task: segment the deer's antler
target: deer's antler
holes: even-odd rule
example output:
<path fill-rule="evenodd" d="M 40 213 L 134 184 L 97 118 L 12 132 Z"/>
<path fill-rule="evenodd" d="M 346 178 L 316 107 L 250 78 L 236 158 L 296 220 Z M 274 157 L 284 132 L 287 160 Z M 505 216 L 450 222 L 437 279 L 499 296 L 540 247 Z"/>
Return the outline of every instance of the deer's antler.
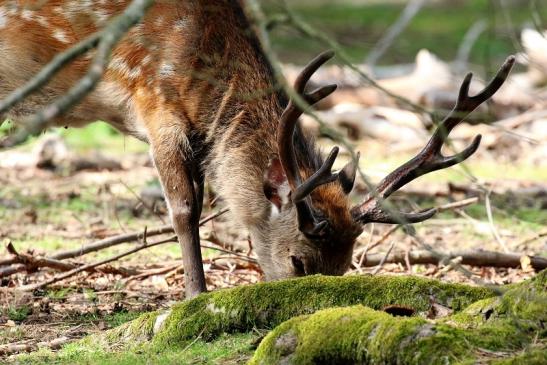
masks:
<path fill-rule="evenodd" d="M 293 135 L 298 119 L 304 111 L 291 100 L 282 114 L 278 134 L 278 148 L 279 158 L 291 189 L 291 199 L 297 207 L 299 228 L 307 237 L 319 237 L 328 223 L 324 220 L 320 220 L 315 217 L 309 201 L 309 195 L 319 186 L 332 182 L 338 178 L 338 173 L 333 174 L 331 170 L 338 153 L 338 147 L 334 147 L 320 168 L 303 183 L 293 146 Z M 331 50 L 319 55 L 308 64 L 301 72 L 297 78 L 294 86 L 295 90 L 308 104 L 312 105 L 329 95 L 338 87 L 334 84 L 321 87 L 310 93 L 305 92 L 307 83 L 318 68 L 335 55 Z"/>
<path fill-rule="evenodd" d="M 436 213 L 435 208 L 416 213 L 393 213 L 383 207 L 382 202 L 394 192 L 411 181 L 424 174 L 451 166 L 463 161 L 473 154 L 477 149 L 480 143 L 481 135 L 477 135 L 469 146 L 462 151 L 452 156 L 445 156 L 441 155 L 441 149 L 452 129 L 460 123 L 467 115 L 492 96 L 504 83 L 515 61 L 514 56 L 510 56 L 506 60 L 494 78 L 479 94 L 472 96 L 468 95 L 472 72 L 466 76 L 461 86 L 456 106 L 437 128 L 424 148 L 413 158 L 393 171 L 380 182 L 374 191 L 370 193 L 364 201 L 350 210 L 355 220 L 363 224 L 370 222 L 391 223 L 412 223 L 424 221 Z"/>

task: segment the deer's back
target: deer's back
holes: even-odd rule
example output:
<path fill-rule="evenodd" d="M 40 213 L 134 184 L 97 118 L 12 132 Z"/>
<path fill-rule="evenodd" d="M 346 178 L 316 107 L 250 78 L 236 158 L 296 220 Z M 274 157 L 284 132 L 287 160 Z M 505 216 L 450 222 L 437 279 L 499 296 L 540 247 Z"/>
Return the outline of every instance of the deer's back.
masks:
<path fill-rule="evenodd" d="M 147 13 L 142 23 L 132 28 L 113 51 L 110 64 L 97 89 L 55 124 L 75 126 L 96 120 L 105 120 L 124 132 L 146 139 L 148 131 L 182 124 L 186 133 L 194 131 L 202 135 L 211 134 L 212 124 L 218 123 L 219 106 L 232 109 L 254 90 L 269 87 L 268 70 L 257 64 L 260 53 L 248 38 L 248 29 L 238 29 L 246 26 L 237 1 L 158 1 Z M 130 1 L 51 0 L 47 1 L 0 1 L 0 86 L 0 97 L 4 97 L 11 91 L 25 83 L 56 55 L 105 26 L 110 19 L 124 10 Z M 11 115 L 15 120 L 33 112 L 62 94 L 86 73 L 94 54 L 90 52 L 65 67 L 46 87 L 12 110 Z M 234 98 L 225 99 L 227 92 L 240 97 Z"/>

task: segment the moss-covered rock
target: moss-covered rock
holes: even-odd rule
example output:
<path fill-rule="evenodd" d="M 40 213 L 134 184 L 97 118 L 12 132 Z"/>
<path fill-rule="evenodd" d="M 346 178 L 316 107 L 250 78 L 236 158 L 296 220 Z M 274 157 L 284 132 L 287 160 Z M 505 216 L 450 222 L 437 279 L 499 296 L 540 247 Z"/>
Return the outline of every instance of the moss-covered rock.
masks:
<path fill-rule="evenodd" d="M 547 272 L 543 272 L 533 280 L 511 288 L 500 296 L 481 300 L 460 313 L 437 320 L 428 320 L 419 317 L 399 318 L 361 306 L 325 309 L 310 315 L 293 318 L 274 329 L 262 342 L 250 363 L 255 364 L 337 364 L 360 363 L 383 364 L 419 364 L 474 363 L 488 360 L 485 354 L 501 353 L 513 357 L 515 364 L 523 359 L 532 360 L 547 356 L 544 348 L 527 351 L 527 347 L 533 342 L 544 340 L 547 336 L 545 325 L 547 321 L 547 293 L 545 289 Z"/>

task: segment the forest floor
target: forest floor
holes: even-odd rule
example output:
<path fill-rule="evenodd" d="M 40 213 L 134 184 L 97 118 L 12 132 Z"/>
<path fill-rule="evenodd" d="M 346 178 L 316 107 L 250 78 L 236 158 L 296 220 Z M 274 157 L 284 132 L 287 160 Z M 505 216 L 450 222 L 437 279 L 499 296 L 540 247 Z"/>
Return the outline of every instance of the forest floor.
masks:
<path fill-rule="evenodd" d="M 81 246 L 114 235 L 153 229 L 169 222 L 162 199 L 151 198 L 147 192 L 157 190 L 158 182 L 144 145 L 128 137 L 120 136 L 105 125 L 98 123 L 81 130 L 57 131 L 63 137 L 70 152 L 94 160 L 99 152 L 119 165 L 113 170 L 84 170 L 72 173 L 67 166 L 54 170 L 25 165 L 25 156 L 30 160 L 38 143 L 30 143 L 3 156 L 0 172 L 0 241 L 12 243 L 18 253 L 30 253 L 36 256 Z M 480 150 L 466 165 L 469 173 L 457 167 L 422 177 L 393 198 L 405 210 L 441 205 L 477 196 L 477 203 L 459 209 L 444 211 L 426 222 L 415 225 L 417 236 L 440 252 L 469 249 L 513 252 L 524 256 L 519 268 L 465 267 L 464 272 L 447 265 L 395 264 L 361 268 L 363 247 L 376 242 L 392 227 L 379 224 L 369 225 L 359 239 L 352 269 L 347 275 L 367 273 L 411 274 L 445 281 L 478 284 L 502 284 L 519 282 L 534 275 L 534 271 L 526 261 L 526 255 L 545 255 L 547 246 L 547 200 L 546 187 L 547 166 L 528 160 L 534 154 L 521 151 L 515 158 L 507 151 Z M 72 339 L 111 328 L 136 317 L 143 312 L 166 307 L 182 299 L 183 277 L 178 243 L 168 243 L 136 253 L 111 264 L 117 271 L 82 273 L 33 292 L 21 293 L 14 288 L 43 281 L 58 273 L 49 269 L 18 273 L 1 279 L 0 344 L 32 344 L 64 337 Z M 212 290 L 260 282 L 261 273 L 246 234 L 234 225 L 228 212 L 201 227 L 202 243 L 214 249 L 203 249 L 208 288 Z M 416 151 L 393 152 L 398 147 L 376 139 L 363 139 L 354 146 L 365 154 L 361 166 L 374 183 Z M 418 250 L 422 244 L 398 229 L 366 254 Z M 115 246 L 74 259 L 73 263 L 90 263 L 118 254 L 135 246 L 138 241 Z M 211 207 L 207 202 L 203 217 L 222 209 L 222 200 Z M 482 188 L 491 191 L 489 198 L 492 221 L 488 217 L 486 195 L 475 193 Z M 359 183 L 353 197 L 357 202 L 364 193 L 364 185 Z M 4 249 L 0 253 L 0 260 L 11 256 Z M 477 180 L 471 183 L 469 172 Z M 326 147 L 331 142 L 321 141 Z"/>
<path fill-rule="evenodd" d="M 535 255 L 547 257 L 547 152 L 544 141 L 540 144 L 526 143 L 503 132 L 498 142 L 482 147 L 466 164 L 421 177 L 392 198 L 405 212 L 477 197 L 477 202 L 467 206 L 442 212 L 426 222 L 414 225 L 419 241 L 399 229 L 392 233 L 390 225 L 367 225 L 356 246 L 354 264 L 347 275 L 364 274 L 416 275 L 451 282 L 497 285 L 520 282 L 535 275 L 527 257 Z M 70 156 L 108 165 L 109 169 L 61 164 L 39 168 L 33 163 L 39 141 L 32 141 L 17 149 L 0 154 L 0 261 L 13 257 L 5 248 L 10 242 L 18 253 L 38 256 L 80 247 L 115 235 L 150 230 L 168 223 L 164 201 L 157 194 L 159 185 L 145 145 L 129 137 L 123 137 L 104 124 L 97 123 L 80 130 L 55 130 L 54 134 L 62 137 Z M 117 326 L 151 310 L 166 308 L 183 299 L 183 277 L 178 243 L 172 242 L 137 252 L 113 263 L 107 269 L 82 273 L 31 292 L 16 291 L 19 286 L 39 283 L 58 275 L 58 271 L 42 268 L 33 272 L 23 271 L 0 279 L 0 349 L 8 345 L 20 346 L 18 352 L 34 349 L 36 344 L 64 338 L 71 340 Z M 518 29 L 532 19 L 546 22 L 547 8 L 521 5 L 526 1 L 507 2 L 509 8 L 498 6 L 498 2 L 481 0 L 450 2 L 450 7 L 436 1 L 427 4 L 378 64 L 408 63 L 421 48 L 428 48 L 448 61 L 453 59 L 464 35 L 477 20 L 487 20 L 490 26 L 479 38 L 470 56 L 471 64 L 490 65 L 518 51 Z M 292 2 L 297 13 L 339 41 L 354 61 L 361 62 L 402 9 L 404 2 L 387 2 L 361 6 L 352 1 L 324 2 Z M 208 290 L 258 283 L 262 275 L 246 233 L 236 226 L 227 212 L 205 224 L 201 231 Z M 366 254 L 382 257 L 388 252 L 406 252 L 421 249 L 425 243 L 441 253 L 453 250 L 485 250 L 516 253 L 522 257 L 520 266 L 512 268 L 475 267 L 446 262 L 439 265 L 399 263 L 369 266 L 363 253 L 365 247 L 375 246 Z M 185 363 L 240 363 L 251 355 L 249 348 L 263 333 L 222 336 L 211 344 L 199 341 L 182 350 L 176 360 Z M 361 153 L 361 168 L 375 183 L 419 149 L 380 139 L 365 138 L 353 144 Z M 272 31 L 273 44 L 283 60 L 302 63 L 323 50 L 323 46 L 304 38 L 294 30 L 279 27 Z M 133 241 L 68 260 L 75 265 L 91 263 L 119 254 L 143 242 Z M 205 203 L 203 218 L 221 210 L 223 202 Z M 367 193 L 363 182 L 359 182 L 352 196 L 356 202 Z M 276 7 L 265 2 L 270 14 L 276 13 Z M 331 141 L 319 140 L 326 149 L 332 145 Z M 16 358 L 0 353 L 0 361 Z M 342 156 L 334 167 L 341 167 L 346 156 Z"/>

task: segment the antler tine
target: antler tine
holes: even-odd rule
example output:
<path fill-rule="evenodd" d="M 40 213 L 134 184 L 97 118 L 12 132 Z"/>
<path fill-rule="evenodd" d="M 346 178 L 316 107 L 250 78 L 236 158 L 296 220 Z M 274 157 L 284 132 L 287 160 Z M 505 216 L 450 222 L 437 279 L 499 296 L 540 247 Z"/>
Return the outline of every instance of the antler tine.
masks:
<path fill-rule="evenodd" d="M 305 234 L 310 237 L 320 236 L 329 222 L 324 221 L 317 221 L 309 204 L 304 200 L 316 187 L 335 180 L 337 175 L 331 174 L 331 169 L 339 149 L 335 147 L 320 169 L 316 172 L 303 184 L 293 146 L 293 135 L 298 119 L 304 111 L 291 100 L 288 104 L 281 117 L 278 133 L 278 149 L 279 159 L 286 175 L 291 191 L 292 198 L 297 210 L 299 229 Z M 319 55 L 308 64 L 301 72 L 297 78 L 294 86 L 295 90 L 308 104 L 312 105 L 334 92 L 337 85 L 327 85 L 309 93 L 305 93 L 305 89 L 309 80 L 319 67 L 334 56 L 334 52 L 328 51 Z"/>
<path fill-rule="evenodd" d="M 303 95 L 307 83 L 315 72 L 325 63 L 332 58 L 336 54 L 332 51 L 325 51 L 317 56 L 305 66 L 298 76 L 295 81 L 294 87 L 296 92 Z"/>
<path fill-rule="evenodd" d="M 318 170 L 309 178 L 304 182 L 293 192 L 292 197 L 293 202 L 299 202 L 305 199 L 313 190 L 319 186 L 332 182 L 337 179 L 338 173 L 333 174 L 331 170 L 339 151 L 339 147 L 333 147 L 329 155 L 319 170 Z"/>
<path fill-rule="evenodd" d="M 506 80 L 515 60 L 515 56 L 510 56 L 506 60 L 494 78 L 479 94 L 472 96 L 468 95 L 472 74 L 466 76 L 461 86 L 456 106 L 437 128 L 424 148 L 413 158 L 393 171 L 381 181 L 373 192 L 359 205 L 352 208 L 352 214 L 355 220 L 364 223 L 370 222 L 393 223 L 413 223 L 425 220 L 435 214 L 435 209 L 431 209 L 417 213 L 402 213 L 392 214 L 382 208 L 382 201 L 407 183 L 427 173 L 454 165 L 466 159 L 476 151 L 480 143 L 481 136 L 477 135 L 469 146 L 462 151 L 451 156 L 445 156 L 441 155 L 441 149 L 452 129 L 460 123 L 471 112 L 496 93 Z"/>
<path fill-rule="evenodd" d="M 344 166 L 342 170 L 339 171 L 338 176 L 339 181 L 342 188 L 345 194 L 349 194 L 353 188 L 356 176 L 359 161 L 360 157 L 360 152 L 357 152 L 355 159 L 349 162 Z"/>
<path fill-rule="evenodd" d="M 481 104 L 493 96 L 503 84 L 507 78 L 510 71 L 514 64 L 515 60 L 515 56 L 509 56 L 506 60 L 496 75 L 491 81 L 481 92 L 474 96 L 469 96 L 469 88 L 473 74 L 469 72 L 464 79 L 460 88 L 459 94 L 456 105 L 447 117 L 443 121 L 436 130 L 428 145 L 433 144 L 436 148 L 436 152 L 440 150 L 447 136 L 455 126 L 456 126 L 470 113 L 474 110 Z"/>
<path fill-rule="evenodd" d="M 279 126 L 278 137 L 278 150 L 280 161 L 286 174 L 289 185 L 294 192 L 301 182 L 299 170 L 294 151 L 293 142 L 293 135 L 298 119 L 303 111 L 291 100 L 282 114 Z M 295 89 L 297 93 L 303 97 L 306 102 L 312 105 L 334 92 L 337 85 L 326 85 L 308 94 L 304 94 L 304 90 L 309 80 L 315 71 L 324 63 L 334 56 L 334 52 L 328 51 L 321 54 L 314 59 L 304 68 L 295 81 Z"/>

